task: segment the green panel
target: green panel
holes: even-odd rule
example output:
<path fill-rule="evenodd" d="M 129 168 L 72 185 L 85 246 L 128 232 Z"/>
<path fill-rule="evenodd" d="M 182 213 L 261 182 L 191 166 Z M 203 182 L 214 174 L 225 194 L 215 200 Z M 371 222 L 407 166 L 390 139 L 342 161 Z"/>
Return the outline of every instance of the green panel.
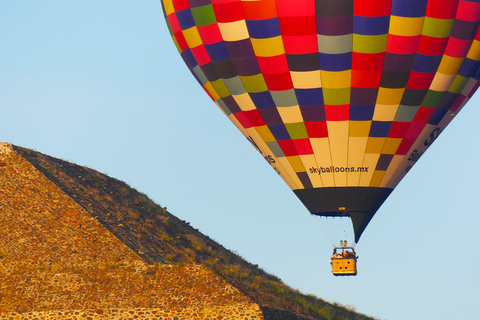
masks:
<path fill-rule="evenodd" d="M 329 105 L 342 105 L 349 104 L 350 102 L 350 96 L 351 88 L 342 88 L 336 89 L 322 88 L 324 97 L 324 104 Z"/>
<path fill-rule="evenodd" d="M 193 18 L 195 22 L 196 26 L 204 26 L 216 23 L 216 19 L 214 11 L 212 5 L 204 5 L 206 6 L 196 7 L 192 7 L 190 8 Z"/>
<path fill-rule="evenodd" d="M 219 96 L 223 98 L 228 96 L 231 95 L 229 91 L 222 80 L 223 79 L 219 79 L 212 82 L 211 83 L 213 87 L 218 94 Z"/>
<path fill-rule="evenodd" d="M 405 122 L 411 122 L 414 118 L 420 106 L 412 106 L 400 105 L 395 115 L 394 121 Z"/>
<path fill-rule="evenodd" d="M 457 75 L 451 85 L 448 91 L 454 93 L 461 93 L 465 86 L 468 82 L 470 78 L 465 77 L 458 75 Z"/>
<path fill-rule="evenodd" d="M 386 51 L 386 47 L 388 36 L 387 34 L 383 35 L 365 35 L 353 34 L 353 51 L 360 53 L 378 53 Z"/>
<path fill-rule="evenodd" d="M 422 103 L 422 106 L 429 107 L 437 108 L 439 105 L 442 99 L 445 94 L 445 92 L 441 92 L 430 90 L 428 90 L 427 94 L 424 99 Z"/>
<path fill-rule="evenodd" d="M 338 54 L 347 53 L 352 51 L 352 34 L 336 36 L 317 35 L 318 51 L 322 53 L 331 54 Z"/>
<path fill-rule="evenodd" d="M 270 91 L 271 94 L 276 106 L 279 107 L 286 107 L 299 105 L 295 94 L 294 88 L 289 90 L 281 91 Z"/>
<path fill-rule="evenodd" d="M 208 81 L 208 80 L 205 75 L 203 71 L 199 65 L 196 65 L 192 70 L 198 78 L 199 79 L 202 86 L 206 84 Z"/>
<path fill-rule="evenodd" d="M 454 20 L 452 19 L 438 19 L 429 17 L 425 17 L 425 20 L 422 32 L 422 35 L 433 37 L 441 38 L 448 37 L 450 34 L 453 26 Z"/>
<path fill-rule="evenodd" d="M 242 81 L 247 91 L 247 92 L 254 93 L 268 91 L 268 88 L 266 84 L 262 74 L 257 74 L 259 75 L 247 76 L 239 76 Z"/>
<path fill-rule="evenodd" d="M 270 142 L 266 142 L 267 145 L 270 149 L 274 155 L 274 156 L 278 158 L 285 157 L 285 155 L 283 151 L 276 141 L 272 141 Z"/>
<path fill-rule="evenodd" d="M 239 76 L 235 76 L 235 77 L 227 79 L 223 79 L 223 81 L 228 89 L 232 95 L 239 95 L 247 92 L 243 83 Z"/>
<path fill-rule="evenodd" d="M 285 123 L 285 126 L 292 140 L 293 139 L 303 139 L 308 138 L 308 136 L 305 125 L 302 121 L 298 123 Z"/>

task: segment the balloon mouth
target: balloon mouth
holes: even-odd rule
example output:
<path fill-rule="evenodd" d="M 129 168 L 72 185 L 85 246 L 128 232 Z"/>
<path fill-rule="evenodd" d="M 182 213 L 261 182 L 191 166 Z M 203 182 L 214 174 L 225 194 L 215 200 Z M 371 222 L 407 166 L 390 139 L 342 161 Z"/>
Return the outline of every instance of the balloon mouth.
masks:
<path fill-rule="evenodd" d="M 352 222 L 355 235 L 355 242 L 358 243 L 361 235 L 376 212 L 393 190 L 392 188 L 372 187 L 328 187 L 324 188 L 300 189 L 293 191 L 312 215 L 338 217 L 350 216 Z"/>

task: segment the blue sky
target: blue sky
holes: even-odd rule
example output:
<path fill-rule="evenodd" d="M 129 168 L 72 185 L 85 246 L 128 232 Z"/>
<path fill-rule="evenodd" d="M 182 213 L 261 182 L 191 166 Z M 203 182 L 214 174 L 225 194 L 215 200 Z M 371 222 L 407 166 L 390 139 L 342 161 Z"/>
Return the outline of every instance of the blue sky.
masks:
<path fill-rule="evenodd" d="M 331 275 L 329 262 L 332 246 L 320 227 L 288 187 L 222 113 L 193 78 L 178 54 L 168 33 L 159 1 L 99 1 L 5 0 L 0 2 L 0 141 L 11 143 L 90 167 L 126 182 L 215 240 L 283 280 L 288 285 L 305 293 L 311 293 L 328 301 L 355 307 L 357 311 L 383 319 L 477 319 L 480 281 L 477 271 L 480 260 L 478 251 L 480 216 L 478 211 L 479 193 L 476 187 L 480 174 L 478 159 L 480 150 L 479 139 L 480 97 L 474 97 L 404 179 L 374 217 L 356 248 L 359 257 L 357 277 L 337 278 Z"/>

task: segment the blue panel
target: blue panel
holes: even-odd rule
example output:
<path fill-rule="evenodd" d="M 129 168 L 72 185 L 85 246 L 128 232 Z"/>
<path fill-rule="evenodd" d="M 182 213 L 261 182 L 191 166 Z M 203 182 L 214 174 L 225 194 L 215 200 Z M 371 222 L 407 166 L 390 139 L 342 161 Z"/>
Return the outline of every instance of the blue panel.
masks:
<path fill-rule="evenodd" d="M 387 137 L 391 127 L 392 123 L 392 121 L 372 121 L 369 137 Z"/>
<path fill-rule="evenodd" d="M 437 70 L 439 65 L 442 58 L 442 56 L 441 55 L 435 56 L 430 56 L 421 54 L 417 54 L 412 68 L 413 71 L 428 73 L 435 73 Z"/>
<path fill-rule="evenodd" d="M 468 58 L 465 58 L 457 74 L 466 77 L 470 77 L 474 78 L 477 74 L 480 66 L 480 61 L 475 61 Z"/>
<path fill-rule="evenodd" d="M 359 121 L 367 121 L 372 120 L 374 112 L 375 105 L 374 104 L 370 105 L 356 105 L 352 104 L 351 106 L 350 104 L 349 116 L 350 120 Z"/>
<path fill-rule="evenodd" d="M 268 127 L 273 135 L 277 141 L 282 140 L 289 140 L 290 138 L 290 136 L 284 124 L 280 124 L 276 125 L 268 125 Z"/>
<path fill-rule="evenodd" d="M 429 118 L 428 124 L 433 125 L 438 125 L 439 123 L 448 111 L 448 110 L 437 108 L 436 108 L 433 114 L 430 119 Z"/>
<path fill-rule="evenodd" d="M 394 0 L 392 3 L 391 15 L 406 17 L 421 17 L 425 16 L 426 8 L 427 4 L 427 0 Z"/>
<path fill-rule="evenodd" d="M 352 52 L 340 54 L 331 54 L 319 53 L 320 69 L 327 71 L 339 71 L 350 70 L 352 67 Z"/>
<path fill-rule="evenodd" d="M 249 93 L 250 96 L 255 105 L 258 109 L 271 108 L 276 108 L 276 106 L 272 97 L 269 91 L 264 91 L 266 92 L 253 93 Z"/>
<path fill-rule="evenodd" d="M 313 89 L 295 89 L 295 94 L 296 94 L 299 105 L 321 105 L 324 103 L 323 98 L 323 92 L 321 88 L 317 88 Z"/>
<path fill-rule="evenodd" d="M 275 37 L 281 35 L 281 33 L 278 18 L 272 18 L 274 19 L 258 20 L 246 20 L 247 27 L 251 38 L 268 38 Z"/>
<path fill-rule="evenodd" d="M 388 33 L 390 17 L 389 16 L 371 17 L 358 16 L 354 16 L 353 25 L 353 33 L 357 34 L 366 35 L 380 35 Z"/>
<path fill-rule="evenodd" d="M 179 24 L 182 30 L 185 30 L 195 26 L 195 23 L 192 15 L 190 9 L 184 9 L 186 10 L 177 11 L 176 14 Z"/>
<path fill-rule="evenodd" d="M 230 57 L 224 42 L 219 42 L 213 44 L 205 45 L 206 50 L 208 53 L 212 61 L 221 61 L 229 59 Z"/>
<path fill-rule="evenodd" d="M 198 64 L 191 51 L 190 48 L 188 48 L 182 52 L 181 55 L 184 61 L 188 67 L 189 69 L 193 69 L 194 67 L 198 65 Z"/>

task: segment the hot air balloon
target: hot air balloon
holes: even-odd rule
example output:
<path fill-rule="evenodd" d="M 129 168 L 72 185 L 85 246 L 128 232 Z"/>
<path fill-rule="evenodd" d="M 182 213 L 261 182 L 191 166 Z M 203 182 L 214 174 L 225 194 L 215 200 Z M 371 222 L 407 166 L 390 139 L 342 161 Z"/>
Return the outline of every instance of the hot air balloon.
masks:
<path fill-rule="evenodd" d="M 480 16 L 479 1 L 446 0 L 162 0 L 166 20 L 176 47 L 193 75 L 211 98 L 279 174 L 313 216 L 350 216 L 357 243 L 374 214 L 404 176 L 465 104 L 479 86 L 480 35 L 478 31 Z"/>

